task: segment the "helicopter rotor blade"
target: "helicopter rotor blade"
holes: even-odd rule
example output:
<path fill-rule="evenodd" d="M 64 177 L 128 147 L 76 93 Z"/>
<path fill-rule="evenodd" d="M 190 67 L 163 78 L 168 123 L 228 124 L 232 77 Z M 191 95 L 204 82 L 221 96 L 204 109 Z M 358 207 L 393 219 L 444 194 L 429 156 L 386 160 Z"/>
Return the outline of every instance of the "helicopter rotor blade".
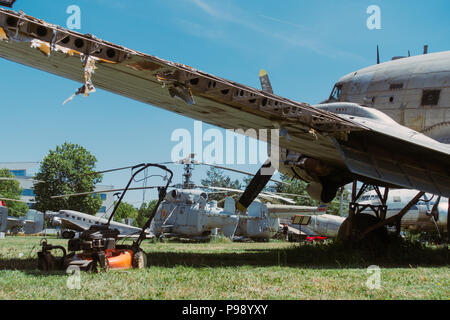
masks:
<path fill-rule="evenodd" d="M 203 165 L 213 167 L 224 170 L 242 174 L 247 175 L 254 177 L 256 175 L 255 174 L 245 171 L 231 168 L 218 165 L 214 164 L 204 163 L 206 162 L 200 162 L 188 157 L 189 158 L 178 160 L 180 161 L 170 161 L 158 163 L 163 165 L 168 164 L 184 164 Z M 118 171 L 129 169 L 131 169 L 136 166 L 128 166 L 124 167 L 116 168 L 106 170 L 93 172 L 92 174 L 100 174 Z M 288 185 L 290 184 L 276 179 L 272 179 L 268 180 L 280 184 Z"/>
<path fill-rule="evenodd" d="M 114 192 L 123 191 L 126 189 L 122 188 L 119 188 L 121 189 L 115 189 L 99 190 L 90 192 L 76 193 L 71 194 L 63 195 L 52 196 L 51 199 L 65 198 L 66 197 L 81 196 L 94 194 L 101 193 L 109 193 Z M 148 186 L 146 187 L 135 187 L 127 189 L 129 190 L 138 190 L 149 189 L 153 189 L 161 187 L 162 186 Z"/>
<path fill-rule="evenodd" d="M 4 177 L 0 177 L 0 181 L 18 181 L 22 179 L 14 178 Z M 27 181 L 31 181 L 35 183 L 36 184 L 40 183 L 44 183 L 45 181 L 38 180 L 32 179 L 23 179 Z"/>
<path fill-rule="evenodd" d="M 29 201 L 21 200 L 6 198 L 0 197 L 0 201 L 9 201 L 13 202 L 28 203 L 37 203 L 34 201 Z"/>
<path fill-rule="evenodd" d="M 260 192 L 255 198 L 259 197 L 267 199 L 277 199 L 282 200 L 286 202 L 294 204 L 296 202 L 292 199 L 291 199 L 279 196 L 275 194 L 267 192 Z M 245 190 L 236 189 L 223 187 L 202 186 L 196 186 L 196 187 L 209 189 L 216 190 L 221 190 L 225 191 L 241 193 L 245 193 Z"/>
<path fill-rule="evenodd" d="M 201 162 L 197 162 L 193 164 L 204 165 L 214 167 L 220 169 L 229 171 L 243 174 L 248 175 L 254 177 L 255 175 L 256 174 L 252 173 L 236 169 L 226 167 L 218 165 Z M 288 183 L 279 180 L 273 179 L 268 180 L 270 181 L 282 184 L 288 185 Z"/>

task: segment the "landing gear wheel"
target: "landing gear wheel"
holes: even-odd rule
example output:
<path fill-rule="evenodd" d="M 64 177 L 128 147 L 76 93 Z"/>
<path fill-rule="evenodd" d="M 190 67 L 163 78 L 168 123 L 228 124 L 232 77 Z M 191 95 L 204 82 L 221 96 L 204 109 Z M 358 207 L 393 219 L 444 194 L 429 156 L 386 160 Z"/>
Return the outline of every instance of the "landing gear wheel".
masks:
<path fill-rule="evenodd" d="M 72 231 L 66 231 L 62 232 L 62 237 L 65 239 L 73 239 L 75 237 L 75 233 Z"/>
<path fill-rule="evenodd" d="M 372 248 L 381 245 L 385 245 L 389 240 L 386 227 L 381 227 L 374 230 L 369 233 L 362 239 L 358 241 L 357 238 L 364 230 L 377 223 L 381 221 L 374 216 L 367 214 L 360 214 L 353 215 L 351 222 L 349 217 L 342 224 L 339 230 L 338 235 L 338 240 L 346 241 L 350 241 L 355 244 L 363 246 L 367 246 Z M 351 224 L 351 231 L 349 229 Z"/>
<path fill-rule="evenodd" d="M 144 251 L 139 251 L 133 254 L 132 264 L 132 267 L 135 269 L 141 269 L 146 267 L 147 265 L 147 257 Z"/>
<path fill-rule="evenodd" d="M 38 260 L 38 269 L 45 272 L 52 271 L 55 269 L 55 266 L 53 258 L 50 253 L 43 253 L 41 254 L 37 254 L 39 255 Z"/>

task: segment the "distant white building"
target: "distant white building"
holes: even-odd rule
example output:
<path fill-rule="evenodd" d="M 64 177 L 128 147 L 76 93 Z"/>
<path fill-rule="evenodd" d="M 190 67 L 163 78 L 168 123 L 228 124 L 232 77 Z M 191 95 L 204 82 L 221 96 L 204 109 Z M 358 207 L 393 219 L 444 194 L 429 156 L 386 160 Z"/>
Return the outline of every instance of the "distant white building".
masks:
<path fill-rule="evenodd" d="M 0 162 L 0 169 L 7 169 L 16 177 L 19 182 L 20 186 L 23 190 L 22 193 L 21 200 L 26 201 L 28 206 L 31 208 L 34 203 L 35 197 L 34 190 L 34 186 L 35 182 L 29 172 L 36 172 L 39 166 L 40 162 Z M 114 202 L 113 193 L 101 193 L 102 190 L 114 189 L 114 186 L 110 185 L 97 185 L 94 191 L 98 191 L 102 202 L 102 206 L 96 216 L 104 217 L 108 217 L 112 212 L 114 206 Z"/>

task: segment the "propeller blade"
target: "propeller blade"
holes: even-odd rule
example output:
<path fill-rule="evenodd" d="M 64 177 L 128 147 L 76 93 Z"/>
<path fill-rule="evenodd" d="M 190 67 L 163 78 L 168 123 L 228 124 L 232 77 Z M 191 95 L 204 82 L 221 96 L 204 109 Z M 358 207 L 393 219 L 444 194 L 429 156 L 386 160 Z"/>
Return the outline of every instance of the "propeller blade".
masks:
<path fill-rule="evenodd" d="M 271 161 L 267 160 L 252 179 L 242 195 L 239 199 L 236 204 L 236 208 L 241 212 L 245 212 L 250 205 L 256 198 L 264 188 L 270 180 L 275 171 L 275 170 L 271 165 Z M 269 171 L 272 175 L 266 174 L 262 174 L 263 170 L 265 171 Z"/>
<path fill-rule="evenodd" d="M 271 84 L 268 74 L 265 70 L 262 69 L 259 74 L 260 84 L 261 82 L 262 91 L 272 94 L 273 94 L 273 90 Z"/>

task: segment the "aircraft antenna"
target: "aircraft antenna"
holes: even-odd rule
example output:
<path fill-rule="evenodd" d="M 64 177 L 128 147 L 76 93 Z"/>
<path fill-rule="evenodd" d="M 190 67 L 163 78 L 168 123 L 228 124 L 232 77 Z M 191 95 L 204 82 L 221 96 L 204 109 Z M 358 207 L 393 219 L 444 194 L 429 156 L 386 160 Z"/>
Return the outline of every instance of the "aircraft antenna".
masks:
<path fill-rule="evenodd" d="M 379 47 L 377 44 L 377 64 L 380 64 L 380 58 L 379 51 Z"/>

